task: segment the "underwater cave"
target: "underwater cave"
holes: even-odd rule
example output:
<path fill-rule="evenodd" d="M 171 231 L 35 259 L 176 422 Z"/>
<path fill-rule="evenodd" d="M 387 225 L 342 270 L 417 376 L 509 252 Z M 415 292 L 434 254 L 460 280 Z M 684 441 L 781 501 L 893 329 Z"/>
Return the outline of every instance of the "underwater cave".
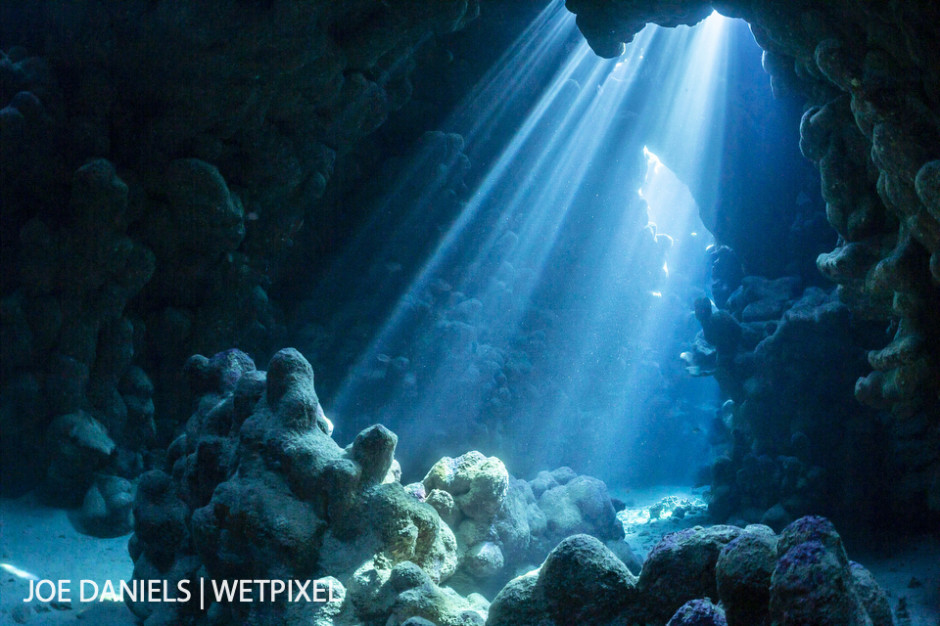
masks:
<path fill-rule="evenodd" d="M 940 8 L 931 0 L 677 0 L 79 0 L 6 0 L 0 11 L 0 624 L 408 626 L 795 626 L 940 625 Z"/>

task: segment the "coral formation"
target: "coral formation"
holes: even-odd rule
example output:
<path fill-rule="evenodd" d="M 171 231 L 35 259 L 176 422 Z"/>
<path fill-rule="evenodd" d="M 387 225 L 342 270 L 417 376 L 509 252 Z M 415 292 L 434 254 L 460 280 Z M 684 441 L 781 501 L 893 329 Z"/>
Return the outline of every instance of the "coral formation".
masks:
<path fill-rule="evenodd" d="M 670 625 L 847 624 L 894 624 L 882 590 L 875 585 L 870 573 L 862 566 L 847 559 L 839 537 L 827 519 L 807 517 L 796 521 L 778 536 L 767 526 L 693 528 L 664 536 L 644 564 L 639 579 L 635 580 L 601 543 L 592 538 L 577 534 L 561 542 L 538 569 L 510 581 L 492 602 L 487 626 L 518 624 L 666 624 Z M 559 604 L 556 593 L 566 600 Z M 559 584 L 568 590 L 559 593 Z"/>
<path fill-rule="evenodd" d="M 196 407 L 182 434 L 168 447 L 163 467 L 141 475 L 134 507 L 135 533 L 129 544 L 137 579 L 163 578 L 173 585 L 184 579 L 331 579 L 342 599 L 332 616 L 317 614 L 317 618 L 337 623 L 401 623 L 416 616 L 436 624 L 482 624 L 489 605 L 479 591 L 493 597 L 512 576 L 543 561 L 547 552 L 571 533 L 588 532 L 596 536 L 577 535 L 601 548 L 632 586 L 633 576 L 621 559 L 636 566 L 604 483 L 563 468 L 537 478 L 538 500 L 530 483 L 512 478 L 500 460 L 474 452 L 436 462 L 422 482 L 402 487 L 395 457 L 397 437 L 379 424 L 365 429 L 344 449 L 335 443 L 314 390 L 312 366 L 295 349 L 283 349 L 272 358 L 265 373 L 256 369 L 251 359 L 238 350 L 190 358 L 185 369 Z M 207 609 L 213 620 L 285 622 L 302 618 L 294 604 L 276 608 L 259 604 L 217 603 Z M 148 625 L 202 618 L 192 603 L 177 605 L 134 602 L 131 609 Z M 569 579 L 568 568 L 584 566 L 580 547 L 570 556 L 557 556 L 557 585 Z M 572 606 L 568 601 L 554 610 L 564 613 Z"/>
<path fill-rule="evenodd" d="M 402 487 L 395 466 L 396 435 L 379 425 L 363 430 L 346 449 L 334 443 L 313 387 L 313 368 L 295 349 L 279 350 L 263 373 L 239 350 L 190 359 L 185 372 L 198 399 L 186 430 L 167 450 L 165 467 L 142 475 L 134 507 L 135 533 L 130 543 L 136 579 L 165 579 L 171 586 L 186 578 L 316 580 L 329 585 L 335 601 L 326 604 L 213 602 L 203 614 L 193 604 L 131 602 L 131 608 L 147 625 L 171 623 L 294 623 L 302 619 L 325 625 L 375 623 L 444 625 L 666 623 L 756 624 L 761 623 L 893 623 L 884 594 L 866 569 L 849 561 L 835 527 L 823 517 L 803 517 L 777 535 L 767 526 L 692 528 L 665 536 L 648 556 L 637 578 L 627 565 L 631 559 L 612 505 L 604 484 L 564 467 L 526 482 L 512 478 L 500 460 L 474 452 L 437 462 L 421 482 Z"/>
<path fill-rule="evenodd" d="M 738 523 L 765 523 L 778 530 L 797 517 L 823 509 L 829 514 L 859 520 L 857 512 L 862 501 L 871 520 L 881 514 L 865 493 L 851 489 L 861 475 L 869 485 L 884 479 L 891 461 L 883 421 L 876 411 L 855 405 L 851 397 L 855 379 L 868 366 L 859 340 L 871 335 L 871 327 L 853 317 L 847 306 L 817 287 L 803 288 L 795 277 L 770 280 L 747 276 L 726 301 L 726 309 L 713 310 L 708 299 L 698 302 L 696 314 L 702 325 L 702 340 L 687 360 L 698 363 L 712 358 L 714 375 L 729 398 L 714 421 L 716 457 L 707 480 L 711 485 L 710 511 L 717 520 Z M 864 458 L 852 454 L 859 447 L 868 451 Z M 715 358 L 705 352 L 714 345 Z M 840 367 L 831 366 L 836 357 Z M 896 492 L 884 491 L 893 498 Z"/>
<path fill-rule="evenodd" d="M 285 331 L 280 308 L 268 295 L 302 228 L 328 223 L 335 205 L 321 200 L 336 163 L 410 97 L 417 43 L 460 28 L 477 15 L 475 0 L 399 5 L 317 1 L 220 7 L 195 1 L 181 12 L 178 3 L 97 1 L 58 8 L 15 2 L 2 5 L 0 40 L 6 49 L 0 57 L 2 244 L 3 273 L 1 318 L 3 414 L 3 491 L 11 495 L 36 486 L 38 479 L 59 504 L 80 505 L 91 485 L 93 471 L 132 479 L 144 469 L 146 452 L 169 442 L 188 411 L 178 367 L 193 352 L 213 353 L 233 344 L 260 356 L 269 355 Z M 116 447 L 108 466 L 51 467 L 52 455 L 43 452 L 70 444 L 45 440 L 44 431 L 56 418 L 80 411 L 99 422 Z"/>
<path fill-rule="evenodd" d="M 210 578 L 300 579 L 332 575 L 343 588 L 342 611 L 351 615 L 396 613 L 402 621 L 419 611 L 436 622 L 453 623 L 455 614 L 470 608 L 466 601 L 435 586 L 450 577 L 457 567 L 457 547 L 454 535 L 433 509 L 407 494 L 392 474 L 396 436 L 379 425 L 364 431 L 344 450 L 328 436 L 328 425 L 314 392 L 312 367 L 297 351 L 290 349 L 278 351 L 265 372 L 259 372 L 244 353 L 229 350 L 210 359 L 192 357 L 186 371 L 200 399 L 184 433 L 169 447 L 165 471 L 155 470 L 142 475 L 135 511 L 135 534 L 130 546 L 138 579 L 154 574 L 179 580 L 202 573 Z M 209 607 L 213 619 L 245 620 L 266 619 L 294 620 L 296 605 L 278 608 L 234 603 Z M 149 624 L 182 619 L 189 606 L 135 604 L 131 608 Z"/>

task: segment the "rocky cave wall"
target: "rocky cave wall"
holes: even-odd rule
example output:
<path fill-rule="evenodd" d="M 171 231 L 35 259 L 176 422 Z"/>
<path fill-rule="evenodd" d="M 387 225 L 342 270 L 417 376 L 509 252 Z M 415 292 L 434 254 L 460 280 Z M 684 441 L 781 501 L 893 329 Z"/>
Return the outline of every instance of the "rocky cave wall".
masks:
<path fill-rule="evenodd" d="M 911 504 L 917 513 L 940 510 L 940 460 L 936 454 L 940 423 L 940 269 L 940 223 L 938 173 L 940 165 L 940 67 L 936 62 L 938 6 L 930 2 L 793 2 L 784 4 L 752 1 L 611 3 L 598 0 L 568 0 L 567 7 L 578 15 L 578 25 L 598 55 L 615 56 L 648 21 L 663 25 L 694 24 L 716 9 L 724 15 L 746 19 L 763 50 L 763 64 L 776 95 L 802 98 L 805 110 L 800 128 L 800 150 L 819 170 L 827 220 L 840 236 L 834 250 L 816 259 L 820 273 L 838 286 L 836 299 L 758 277 L 745 278 L 737 260 L 724 257 L 718 283 L 732 276 L 716 313 L 705 303 L 697 311 L 716 374 L 731 402 L 717 419 L 726 426 L 728 455 L 718 460 L 710 479 L 717 493 L 715 514 L 752 516 L 759 509 L 772 517 L 807 506 L 799 492 L 817 480 L 816 497 L 828 492 L 851 511 L 851 482 L 894 492 L 887 500 Z M 865 482 L 873 466 L 895 483 Z M 830 468 L 811 467 L 828 454 Z M 775 495 L 785 499 L 767 510 Z M 859 505 L 867 496 L 858 492 L 854 498 Z"/>
<path fill-rule="evenodd" d="M 415 51 L 422 42 L 459 28 L 476 16 L 478 4 L 464 0 L 414 3 L 334 2 L 123 2 L 95 0 L 71 3 L 6 2 L 0 9 L 0 84 L 2 145 L 2 365 L 2 477 L 4 494 L 18 493 L 40 484 L 55 501 L 72 506 L 86 497 L 127 504 L 128 481 L 148 465 L 147 452 L 163 448 L 189 410 L 180 365 L 194 352 L 212 353 L 233 344 L 262 357 L 285 343 L 282 309 L 267 296 L 302 228 L 318 232 L 328 248 L 330 225 L 357 209 L 321 200 L 337 161 L 409 99 Z"/>

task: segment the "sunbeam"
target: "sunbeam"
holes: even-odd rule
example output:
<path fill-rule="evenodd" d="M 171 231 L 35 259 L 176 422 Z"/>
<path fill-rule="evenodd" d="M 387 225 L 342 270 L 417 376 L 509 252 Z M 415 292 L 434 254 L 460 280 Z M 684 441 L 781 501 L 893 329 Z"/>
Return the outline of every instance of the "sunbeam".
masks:
<path fill-rule="evenodd" d="M 642 30 L 618 60 L 602 60 L 575 37 L 574 18 L 554 2 L 541 14 L 453 116 L 446 128 L 467 138 L 464 149 L 476 171 L 467 200 L 437 239 L 383 325 L 341 385 L 331 407 L 343 437 L 374 421 L 388 424 L 411 446 L 404 467 L 426 467 L 428 459 L 465 452 L 454 446 L 474 447 L 512 459 L 523 471 L 567 463 L 604 476 L 630 474 L 635 468 L 604 468 L 603 453 L 618 447 L 654 445 L 669 427 L 693 431 L 715 393 L 711 382 L 678 379 L 676 331 L 702 287 L 704 249 L 711 241 L 690 193 L 677 174 L 697 184 L 717 177 L 723 122 L 722 81 L 727 62 L 726 20 L 716 13 L 695 28 L 664 29 L 651 25 Z M 428 187 L 413 204 L 409 228 L 426 219 L 439 184 Z M 408 229 L 391 233 L 386 245 L 370 253 L 381 260 L 405 245 Z M 699 385 L 674 407 L 666 397 L 669 387 Z M 532 95 L 530 82 L 537 78 L 543 87 Z M 441 180 L 452 173 L 443 166 Z"/>

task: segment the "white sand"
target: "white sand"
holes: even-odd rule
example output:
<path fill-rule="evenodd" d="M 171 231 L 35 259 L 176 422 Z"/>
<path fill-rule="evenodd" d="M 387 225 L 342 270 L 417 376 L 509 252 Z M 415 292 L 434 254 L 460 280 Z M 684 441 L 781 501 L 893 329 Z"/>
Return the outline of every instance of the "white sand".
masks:
<path fill-rule="evenodd" d="M 886 591 L 895 614 L 897 626 L 940 626 L 940 536 L 924 536 L 892 541 L 888 548 L 881 547 L 877 550 L 856 550 L 848 556 L 867 567 Z M 903 598 L 910 620 L 906 622 L 897 610 Z"/>
<path fill-rule="evenodd" d="M 17 499 L 0 499 L 0 562 L 23 570 L 41 579 L 54 580 L 71 580 L 71 603 L 53 609 L 46 603 L 23 603 L 29 592 L 29 581 L 4 570 L 0 570 L 0 624 L 73 624 L 109 626 L 125 626 L 137 623 L 124 603 L 110 601 L 79 603 L 79 580 L 88 579 L 100 583 L 108 579 L 116 584 L 131 577 L 133 564 L 127 551 L 128 536 L 110 539 L 99 539 L 80 534 L 72 526 L 65 512 L 38 504 L 32 496 Z"/>

